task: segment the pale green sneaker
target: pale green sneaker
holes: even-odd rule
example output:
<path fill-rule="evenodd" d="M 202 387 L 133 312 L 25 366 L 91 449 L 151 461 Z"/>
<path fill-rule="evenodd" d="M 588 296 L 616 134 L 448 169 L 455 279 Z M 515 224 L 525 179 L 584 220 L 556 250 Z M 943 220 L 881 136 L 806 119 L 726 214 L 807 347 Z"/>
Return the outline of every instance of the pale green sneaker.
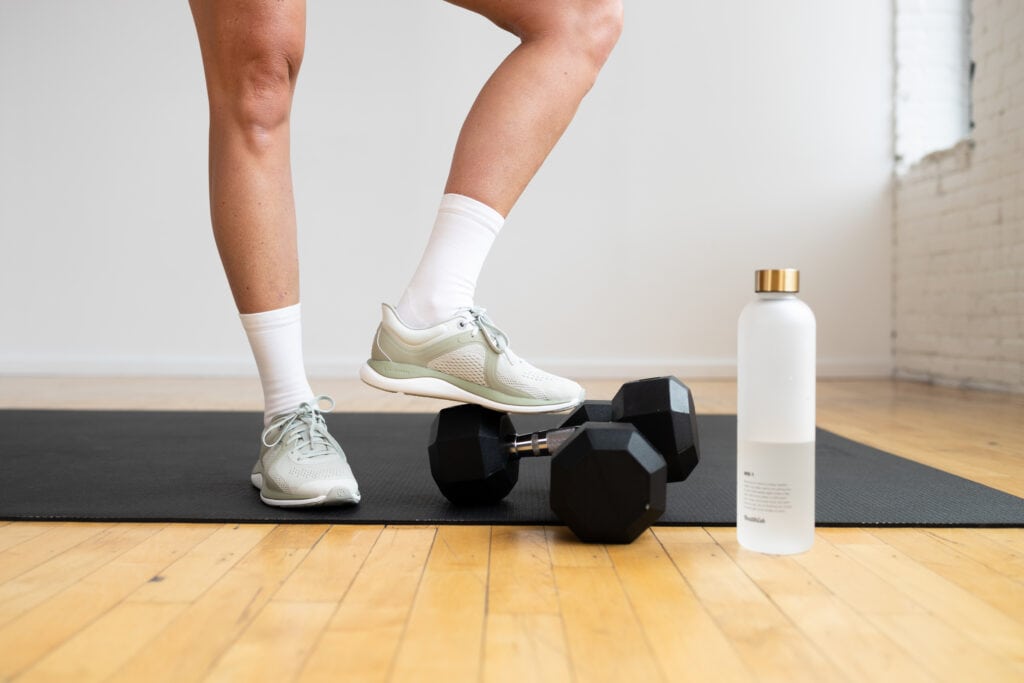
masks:
<path fill-rule="evenodd" d="M 354 504 L 360 501 L 360 492 L 344 453 L 337 441 L 329 434 L 322 413 L 332 410 L 335 402 L 329 397 L 320 395 L 311 403 L 303 403 L 296 410 L 275 416 L 263 432 L 260 454 L 251 474 L 251 483 L 261 491 L 260 499 L 268 505 L 284 507 Z M 327 401 L 331 404 L 323 412 L 319 408 L 321 401 Z"/>
<path fill-rule="evenodd" d="M 484 308 L 463 308 L 451 319 L 426 329 L 414 329 L 405 325 L 391 306 L 383 304 L 382 318 L 371 349 L 371 357 L 361 369 L 360 377 L 366 383 L 382 390 L 477 404 L 502 412 L 531 413 L 552 412 L 573 408 L 584 400 L 585 391 L 575 382 L 540 370 L 513 353 L 509 347 L 507 336 L 486 317 Z"/>

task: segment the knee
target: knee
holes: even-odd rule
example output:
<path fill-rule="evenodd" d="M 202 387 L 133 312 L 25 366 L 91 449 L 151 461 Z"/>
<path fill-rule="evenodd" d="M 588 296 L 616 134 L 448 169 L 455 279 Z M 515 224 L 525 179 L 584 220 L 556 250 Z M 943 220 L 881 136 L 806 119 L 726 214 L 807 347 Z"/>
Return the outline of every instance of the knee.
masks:
<path fill-rule="evenodd" d="M 298 50 L 285 44 L 265 44 L 248 47 L 239 54 L 231 55 L 217 70 L 217 76 L 211 80 L 209 91 L 211 108 L 211 121 L 214 126 L 228 127 L 241 134 L 249 145 L 257 150 L 265 147 L 289 120 L 293 93 L 302 57 L 301 45 Z"/>
<path fill-rule="evenodd" d="M 538 15 L 525 22 L 520 37 L 524 39 L 552 39 L 557 41 L 585 66 L 589 68 L 595 76 L 604 64 L 618 41 L 623 27 L 623 0 L 575 0 L 567 3 L 539 3 Z"/>
<path fill-rule="evenodd" d="M 602 67 L 617 43 L 621 34 L 623 26 L 623 7 L 622 0 L 597 0 L 586 3 L 587 8 L 583 22 L 587 36 L 586 43 L 587 54 L 593 63 L 598 69 Z"/>

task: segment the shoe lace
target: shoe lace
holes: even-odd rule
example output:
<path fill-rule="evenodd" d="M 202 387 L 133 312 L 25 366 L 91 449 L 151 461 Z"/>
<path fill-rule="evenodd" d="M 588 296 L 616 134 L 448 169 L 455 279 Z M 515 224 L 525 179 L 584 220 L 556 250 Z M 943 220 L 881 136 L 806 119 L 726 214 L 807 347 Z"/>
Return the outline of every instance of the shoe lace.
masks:
<path fill-rule="evenodd" d="M 475 336 L 482 331 L 486 342 L 495 353 L 502 353 L 509 345 L 509 337 L 486 316 L 486 309 L 479 307 L 468 307 L 460 311 L 464 319 L 458 323 L 460 327 L 474 326 L 471 336 Z"/>
<path fill-rule="evenodd" d="M 296 445 L 296 452 L 302 460 L 333 454 L 333 446 L 329 440 L 326 422 L 321 414 L 333 410 L 335 403 L 331 397 L 322 395 L 317 397 L 311 402 L 305 402 L 293 411 L 276 416 L 264 430 L 261 439 L 266 447 L 271 448 L 283 442 L 288 445 Z M 322 411 L 319 406 L 324 401 L 329 403 Z"/>

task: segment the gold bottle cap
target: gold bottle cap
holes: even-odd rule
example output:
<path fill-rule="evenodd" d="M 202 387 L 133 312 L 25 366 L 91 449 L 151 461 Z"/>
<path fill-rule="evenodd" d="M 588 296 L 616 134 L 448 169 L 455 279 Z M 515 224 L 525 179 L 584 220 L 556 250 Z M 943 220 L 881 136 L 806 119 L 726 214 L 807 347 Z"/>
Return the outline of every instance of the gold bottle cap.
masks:
<path fill-rule="evenodd" d="M 794 293 L 799 292 L 799 270 L 795 269 L 766 269 L 755 271 L 755 292 L 759 293 L 766 292 L 773 292 Z"/>

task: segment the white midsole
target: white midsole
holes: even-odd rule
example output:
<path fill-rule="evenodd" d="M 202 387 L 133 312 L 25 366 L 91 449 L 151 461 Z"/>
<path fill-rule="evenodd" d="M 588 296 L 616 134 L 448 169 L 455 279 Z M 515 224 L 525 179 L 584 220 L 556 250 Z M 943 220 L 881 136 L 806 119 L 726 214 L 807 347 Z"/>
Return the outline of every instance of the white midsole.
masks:
<path fill-rule="evenodd" d="M 324 493 L 310 498 L 302 499 L 284 499 L 268 498 L 262 493 L 262 475 L 259 473 L 251 473 L 251 483 L 257 488 L 261 490 L 260 498 L 266 504 L 278 507 L 298 507 L 319 505 L 329 498 L 331 494 L 341 487 L 335 487 Z M 346 487 L 345 490 L 348 496 L 342 497 L 352 503 L 358 503 L 361 496 L 357 493 L 353 495 Z M 343 499 L 339 497 L 339 502 Z"/>
<path fill-rule="evenodd" d="M 496 411 L 516 413 L 545 413 L 562 411 L 576 407 L 583 399 L 582 395 L 576 399 L 561 403 L 532 406 L 527 406 L 497 402 L 467 391 L 438 378 L 426 377 L 399 379 L 389 378 L 378 373 L 367 363 L 360 368 L 360 378 L 366 384 L 385 391 L 454 401 L 462 403 L 476 404 Z"/>

